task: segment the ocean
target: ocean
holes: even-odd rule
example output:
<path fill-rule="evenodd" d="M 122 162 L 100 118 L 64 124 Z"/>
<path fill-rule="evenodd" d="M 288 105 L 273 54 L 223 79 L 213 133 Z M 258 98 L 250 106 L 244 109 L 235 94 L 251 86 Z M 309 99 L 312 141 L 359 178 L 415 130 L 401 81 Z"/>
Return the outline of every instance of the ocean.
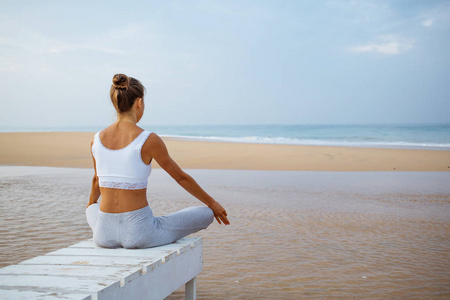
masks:
<path fill-rule="evenodd" d="M 448 124 L 419 124 L 385 125 L 189 125 L 185 126 L 177 125 L 165 126 L 161 125 L 139 124 L 144 129 L 155 132 L 162 136 L 184 139 L 229 142 L 304 145 L 386 148 L 408 148 L 417 149 L 450 150 L 450 123 Z M 0 131 L 5 132 L 32 131 L 84 131 L 97 132 L 109 124 L 105 124 L 101 126 L 82 126 L 36 127 L 1 127 Z"/>

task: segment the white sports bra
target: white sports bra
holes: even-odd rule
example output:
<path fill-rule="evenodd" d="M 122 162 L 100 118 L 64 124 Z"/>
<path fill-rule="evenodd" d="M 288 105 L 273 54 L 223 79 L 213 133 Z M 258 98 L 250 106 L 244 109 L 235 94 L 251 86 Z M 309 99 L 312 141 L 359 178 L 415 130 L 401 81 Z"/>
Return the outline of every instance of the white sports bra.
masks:
<path fill-rule="evenodd" d="M 143 145 L 151 133 L 144 130 L 129 144 L 123 148 L 115 150 L 106 148 L 102 143 L 99 136 L 100 131 L 95 134 L 92 147 L 92 151 L 96 164 L 97 175 L 99 179 L 99 187 L 119 189 L 134 190 L 147 188 L 148 178 L 151 172 L 151 163 L 147 165 L 142 159 L 141 154 L 141 150 Z"/>

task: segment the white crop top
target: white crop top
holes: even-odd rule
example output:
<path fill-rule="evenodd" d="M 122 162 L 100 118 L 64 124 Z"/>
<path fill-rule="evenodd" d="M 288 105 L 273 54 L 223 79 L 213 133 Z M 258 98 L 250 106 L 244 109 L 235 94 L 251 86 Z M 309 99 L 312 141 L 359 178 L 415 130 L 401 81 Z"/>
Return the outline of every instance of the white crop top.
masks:
<path fill-rule="evenodd" d="M 95 133 L 92 151 L 96 164 L 97 175 L 99 179 L 99 187 L 132 190 L 143 189 L 147 188 L 148 178 L 151 172 L 151 164 L 144 163 L 141 156 L 141 150 L 143 145 L 151 133 L 144 130 L 129 144 L 123 148 L 116 150 L 112 150 L 105 147 L 102 143 L 99 136 L 99 132 Z"/>

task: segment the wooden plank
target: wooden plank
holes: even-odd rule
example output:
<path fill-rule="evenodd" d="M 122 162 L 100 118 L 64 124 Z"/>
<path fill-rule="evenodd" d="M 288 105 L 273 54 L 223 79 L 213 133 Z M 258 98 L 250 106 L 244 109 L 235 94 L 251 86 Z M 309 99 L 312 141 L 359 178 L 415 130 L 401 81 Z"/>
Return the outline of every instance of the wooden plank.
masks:
<path fill-rule="evenodd" d="M 85 278 L 106 278 L 104 277 L 120 278 L 125 277 L 125 275 L 142 272 L 142 266 L 134 266 L 130 267 L 112 265 L 107 267 L 103 266 L 77 265 L 37 265 L 23 264 L 21 265 L 12 265 L 0 269 L 0 275 L 41 275 L 45 276 L 49 274 L 56 276 L 71 276 Z"/>
<path fill-rule="evenodd" d="M 83 294 L 83 293 L 88 294 L 96 293 L 99 291 L 119 288 L 121 282 L 116 278 L 99 278 L 95 279 L 89 278 L 82 278 L 66 276 L 56 276 L 48 275 L 44 276 L 40 275 L 0 275 L 0 289 L 8 289 L 29 290 L 41 292 L 58 292 L 66 294 L 74 293 Z"/>
<path fill-rule="evenodd" d="M 185 245 L 184 247 L 176 249 L 176 248 L 171 249 L 169 248 L 150 248 L 153 250 L 143 249 L 128 249 L 118 248 L 114 249 L 100 248 L 78 248 L 72 247 L 60 249 L 46 254 L 48 256 L 90 256 L 113 257 L 138 257 L 143 258 L 154 261 L 160 259 L 164 262 L 169 260 L 173 257 L 181 254 L 190 250 L 190 245 Z"/>
<path fill-rule="evenodd" d="M 97 247 L 92 240 L 92 239 L 88 240 L 87 240 L 79 242 L 75 244 L 69 246 L 69 247 L 84 248 L 92 248 Z"/>
<path fill-rule="evenodd" d="M 89 248 L 63 248 L 46 254 L 45 255 L 51 256 L 59 255 L 70 256 L 100 256 L 123 257 L 138 257 L 147 258 L 153 260 L 164 257 L 173 253 L 173 251 L 155 250 L 150 251 L 146 251 L 142 249 L 127 249 L 119 248 L 115 249 L 99 248 L 87 249 Z"/>
<path fill-rule="evenodd" d="M 39 256 L 22 262 L 18 265 L 23 265 L 28 264 L 33 265 L 79 265 L 102 266 L 107 267 L 112 265 L 117 266 L 127 266 L 131 267 L 135 266 L 137 267 L 146 265 L 151 264 L 158 261 L 140 257 L 116 257 L 110 256 L 108 257 L 94 256 L 47 256 Z"/>
<path fill-rule="evenodd" d="M 25 290 L 27 291 L 19 290 L 10 290 L 0 289 L 0 296 L 2 300 L 13 300 L 22 299 L 45 300 L 59 300 L 63 299 L 70 300 L 91 300 L 91 295 L 87 294 L 78 294 L 76 293 L 66 294 L 59 292 L 43 292 L 33 291 Z"/>
<path fill-rule="evenodd" d="M 128 249 L 120 248 L 112 249 L 97 247 L 94 245 L 92 241 L 86 241 L 75 244 L 67 248 L 60 249 L 46 254 L 47 255 L 83 255 L 106 256 L 139 257 L 151 258 L 157 256 L 164 257 L 175 252 L 179 255 L 184 252 L 198 245 L 201 239 L 197 238 L 184 238 L 174 243 L 153 248 L 139 249 Z"/>

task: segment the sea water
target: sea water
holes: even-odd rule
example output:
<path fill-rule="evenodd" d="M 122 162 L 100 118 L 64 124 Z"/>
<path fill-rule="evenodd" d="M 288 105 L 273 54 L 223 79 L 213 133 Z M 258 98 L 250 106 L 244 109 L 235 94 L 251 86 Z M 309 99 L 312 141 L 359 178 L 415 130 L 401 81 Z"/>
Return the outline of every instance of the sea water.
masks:
<path fill-rule="evenodd" d="M 193 140 L 219 141 L 228 142 L 280 144 L 306 145 L 392 148 L 405 148 L 450 150 L 450 124 L 429 124 L 363 125 L 182 125 L 164 125 L 140 124 L 144 129 L 155 132 L 162 136 Z M 97 132 L 109 124 L 96 126 L 23 127 L 0 128 L 0 131 L 88 131 Z"/>
<path fill-rule="evenodd" d="M 283 144 L 306 145 L 374 147 L 403 148 L 407 147 L 418 148 L 445 148 L 450 149 L 450 124 L 443 124 L 439 125 L 257 125 L 213 126 L 159 126 L 155 127 L 161 134 L 181 138 L 189 138 L 218 141 L 233 142 L 256 143 Z"/>

